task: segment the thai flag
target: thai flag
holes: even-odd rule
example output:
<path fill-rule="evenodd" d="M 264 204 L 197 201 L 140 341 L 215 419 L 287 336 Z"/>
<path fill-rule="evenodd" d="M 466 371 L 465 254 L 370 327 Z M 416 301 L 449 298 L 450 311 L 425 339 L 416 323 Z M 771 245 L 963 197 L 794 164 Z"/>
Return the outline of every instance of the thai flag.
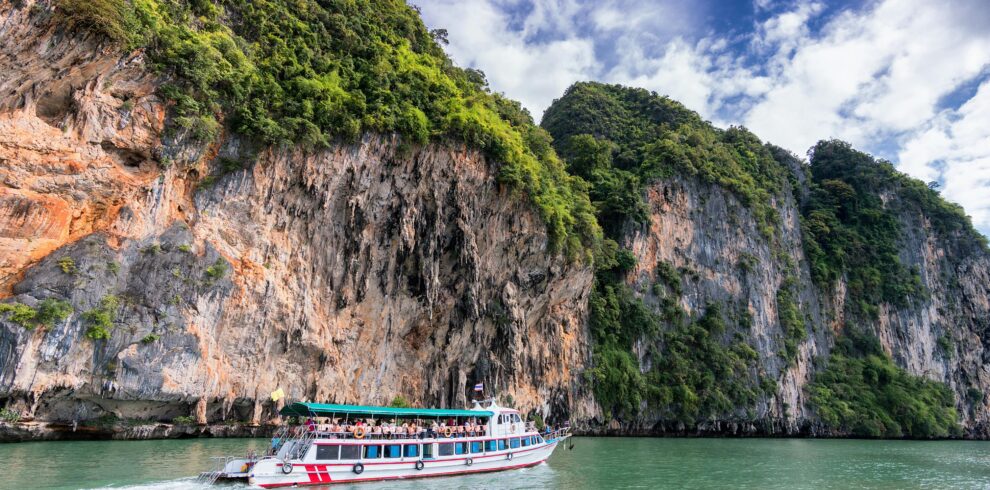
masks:
<path fill-rule="evenodd" d="M 474 390 L 475 392 L 479 392 L 483 391 L 483 383 L 479 383 L 474 386 Z"/>

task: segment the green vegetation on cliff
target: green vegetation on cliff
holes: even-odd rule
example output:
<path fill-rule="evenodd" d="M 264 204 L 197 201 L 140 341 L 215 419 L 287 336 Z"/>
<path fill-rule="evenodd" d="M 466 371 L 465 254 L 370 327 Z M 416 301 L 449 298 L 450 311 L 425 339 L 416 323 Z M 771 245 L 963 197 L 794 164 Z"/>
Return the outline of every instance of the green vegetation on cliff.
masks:
<path fill-rule="evenodd" d="M 623 273 L 621 266 L 610 270 L 599 270 L 589 303 L 591 329 L 594 340 L 594 365 L 585 373 L 594 388 L 597 401 L 613 416 L 624 418 L 639 415 L 644 404 L 648 410 L 659 412 L 664 419 L 681 422 L 690 425 L 709 418 L 730 416 L 741 407 L 751 407 L 766 388 L 757 377 L 757 352 L 741 338 L 735 338 L 728 342 L 724 339 L 727 328 L 721 305 L 709 304 L 698 318 L 690 319 L 678 305 L 675 296 L 664 296 L 662 314 L 655 314 L 624 284 L 614 275 Z M 652 365 L 644 373 L 633 351 L 636 343 Z M 772 384 L 766 390 L 773 392 Z"/>
<path fill-rule="evenodd" d="M 600 233 L 582 183 L 569 176 L 550 146 L 550 138 L 518 103 L 490 92 L 482 72 L 456 68 L 437 42 L 443 34 L 426 30 L 416 10 L 400 0 L 357 2 L 346 0 L 223 0 L 218 2 L 167 0 L 56 0 L 56 10 L 68 27 L 93 29 L 127 48 L 146 47 L 151 64 L 169 80 L 160 92 L 173 102 L 173 123 L 198 138 L 212 140 L 224 125 L 269 144 L 297 143 L 308 146 L 326 146 L 335 138 L 352 141 L 365 132 L 401 133 L 410 144 L 448 136 L 466 142 L 501 163 L 499 181 L 530 196 L 547 225 L 553 247 L 577 257 L 599 241 Z"/>
<path fill-rule="evenodd" d="M 101 299 L 99 306 L 83 313 L 82 316 L 88 326 L 84 336 L 92 340 L 104 340 L 109 339 L 114 325 L 120 305 L 120 301 L 115 295 L 109 294 Z"/>
<path fill-rule="evenodd" d="M 587 181 L 596 216 L 607 237 L 596 258 L 596 279 L 589 303 L 591 329 L 594 340 L 594 365 L 587 373 L 595 389 L 596 399 L 613 417 L 634 417 L 645 407 L 666 419 L 691 424 L 716 416 L 731 416 L 742 407 L 752 407 L 761 393 L 774 389 L 758 376 L 756 350 L 739 338 L 729 338 L 726 329 L 727 310 L 718 304 L 710 304 L 695 318 L 689 319 L 678 303 L 682 292 L 681 273 L 665 262 L 657 265 L 659 283 L 653 287 L 662 302 L 657 315 L 624 283 L 624 275 L 636 265 L 633 255 L 617 246 L 627 225 L 648 220 L 645 190 L 652 181 L 677 175 L 693 177 L 728 189 L 753 212 L 764 236 L 772 238 L 779 219 L 771 199 L 790 189 L 786 170 L 775 161 L 770 150 L 744 128 L 717 129 L 680 104 L 645 90 L 597 83 L 577 83 L 548 109 L 541 123 L 553 137 L 558 153 L 566 160 L 569 171 Z M 633 345 L 650 366 L 643 371 Z"/>
<path fill-rule="evenodd" d="M 824 426 L 834 431 L 862 437 L 896 437 L 931 438 L 955 436 L 960 434 L 952 391 L 945 384 L 912 375 L 895 365 L 883 351 L 876 337 L 847 327 L 845 335 L 839 338 L 826 367 L 807 388 L 811 403 Z"/>
<path fill-rule="evenodd" d="M 987 240 L 974 230 L 969 219 L 958 205 L 946 201 L 922 182 L 896 171 L 892 164 L 855 150 L 847 143 L 839 141 L 821 141 L 813 148 L 810 161 L 812 180 L 810 197 L 801 210 L 805 249 L 813 279 L 820 284 L 829 285 L 842 277 L 846 277 L 851 307 L 857 312 L 873 318 L 876 314 L 878 304 L 885 302 L 902 307 L 912 298 L 923 297 L 926 293 L 917 270 L 911 270 L 900 261 L 899 255 L 902 245 L 901 214 L 922 213 L 934 230 L 960 244 L 962 253 L 985 246 Z"/>
<path fill-rule="evenodd" d="M 553 137 L 558 152 L 568 163 L 569 170 L 591 183 L 591 196 L 598 212 L 599 221 L 613 237 L 626 219 L 641 221 L 645 219 L 644 186 L 653 180 L 676 175 L 693 176 L 728 189 L 751 210 L 765 237 L 771 237 L 780 219 L 771 199 L 790 189 L 788 171 L 774 159 L 771 149 L 745 128 L 734 127 L 724 130 L 716 128 L 677 102 L 647 90 L 590 82 L 573 84 L 546 112 L 541 124 Z"/>
<path fill-rule="evenodd" d="M 18 324 L 29 331 L 39 326 L 47 329 L 64 320 L 74 311 L 71 305 L 67 301 L 49 298 L 39 302 L 36 308 L 22 303 L 10 303 L 0 304 L 0 315 L 5 315 L 8 320 Z"/>

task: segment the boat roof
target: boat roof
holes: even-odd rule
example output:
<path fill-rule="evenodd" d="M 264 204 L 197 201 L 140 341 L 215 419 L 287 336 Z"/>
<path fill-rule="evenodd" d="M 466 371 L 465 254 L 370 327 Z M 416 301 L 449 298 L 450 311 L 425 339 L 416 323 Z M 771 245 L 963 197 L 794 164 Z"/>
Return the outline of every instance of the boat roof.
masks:
<path fill-rule="evenodd" d="M 366 415 L 373 416 L 382 415 L 403 416 L 436 417 L 452 416 L 461 417 L 491 417 L 495 412 L 483 410 L 420 408 L 407 408 L 317 403 L 296 402 L 284 407 L 280 412 L 283 416 L 320 416 L 343 415 Z"/>

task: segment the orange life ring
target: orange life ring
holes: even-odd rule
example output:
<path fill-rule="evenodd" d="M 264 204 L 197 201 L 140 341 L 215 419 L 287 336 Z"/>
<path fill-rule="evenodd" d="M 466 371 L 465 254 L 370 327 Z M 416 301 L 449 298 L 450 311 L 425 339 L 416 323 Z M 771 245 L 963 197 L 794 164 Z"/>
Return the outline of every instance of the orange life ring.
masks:
<path fill-rule="evenodd" d="M 357 439 L 362 439 L 364 438 L 366 433 L 366 429 L 362 426 L 359 426 L 354 429 L 354 437 Z"/>
<path fill-rule="evenodd" d="M 449 438 L 451 437 L 453 433 L 453 428 L 449 426 L 444 429 L 444 435 Z"/>

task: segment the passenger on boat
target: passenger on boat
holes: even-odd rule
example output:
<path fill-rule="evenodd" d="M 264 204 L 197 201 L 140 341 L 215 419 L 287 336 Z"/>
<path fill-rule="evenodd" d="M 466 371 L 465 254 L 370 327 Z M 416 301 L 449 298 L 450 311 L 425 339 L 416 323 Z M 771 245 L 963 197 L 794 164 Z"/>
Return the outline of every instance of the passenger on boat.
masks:
<path fill-rule="evenodd" d="M 435 438 L 439 432 L 440 427 L 437 421 L 433 421 L 430 427 L 428 432 L 428 436 L 431 438 Z"/>

